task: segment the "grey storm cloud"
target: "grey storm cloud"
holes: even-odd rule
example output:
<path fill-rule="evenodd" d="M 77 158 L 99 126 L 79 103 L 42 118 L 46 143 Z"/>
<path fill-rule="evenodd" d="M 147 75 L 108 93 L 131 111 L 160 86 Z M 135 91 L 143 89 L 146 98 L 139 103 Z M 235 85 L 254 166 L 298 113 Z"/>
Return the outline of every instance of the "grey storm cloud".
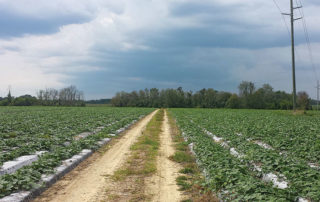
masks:
<path fill-rule="evenodd" d="M 0 24 L 3 28 L 0 32 L 0 67 L 5 73 L 0 78 L 0 95 L 5 93 L 5 89 L 9 84 L 16 88 L 17 94 L 31 93 L 42 87 L 58 87 L 74 84 L 85 91 L 87 98 L 111 97 L 115 92 L 123 90 L 136 90 L 153 87 L 164 88 L 176 88 L 180 86 L 191 91 L 210 87 L 215 89 L 236 92 L 238 83 L 245 79 L 255 82 L 258 86 L 269 82 L 275 89 L 291 91 L 290 42 L 286 27 L 276 6 L 270 1 L 234 0 L 230 1 L 218 0 L 206 0 L 202 1 L 188 0 L 181 1 L 161 0 L 152 1 L 140 0 L 131 1 L 127 0 L 111 1 L 94 0 L 90 1 L 79 0 L 59 1 L 53 2 L 41 1 L 37 7 L 28 6 L 23 9 L 16 2 L 3 0 L 0 4 L 1 15 Z M 297 24 L 296 32 L 298 57 L 297 58 L 297 77 L 299 90 L 307 90 L 313 96 L 314 91 L 309 91 L 314 85 L 314 73 L 311 67 L 301 24 Z M 304 9 L 310 36 L 316 65 L 320 64 L 317 59 L 320 55 L 320 29 L 317 25 L 320 19 L 318 0 L 305 2 Z M 276 0 L 283 11 L 288 11 L 288 2 Z M 33 80 L 24 80 L 22 75 L 30 75 Z M 27 5 L 28 0 L 21 1 Z"/>
<path fill-rule="evenodd" d="M 11 13 L 5 10 L 5 8 L 0 8 L 1 17 L 0 20 L 0 25 L 1 29 L 0 33 L 0 37 L 4 38 L 19 37 L 28 34 L 47 34 L 54 33 L 58 32 L 61 26 L 70 24 L 75 23 L 82 23 L 89 20 L 89 18 L 85 16 L 77 15 L 71 15 L 57 16 L 53 18 L 34 18 L 26 16 L 20 16 L 15 13 Z"/>

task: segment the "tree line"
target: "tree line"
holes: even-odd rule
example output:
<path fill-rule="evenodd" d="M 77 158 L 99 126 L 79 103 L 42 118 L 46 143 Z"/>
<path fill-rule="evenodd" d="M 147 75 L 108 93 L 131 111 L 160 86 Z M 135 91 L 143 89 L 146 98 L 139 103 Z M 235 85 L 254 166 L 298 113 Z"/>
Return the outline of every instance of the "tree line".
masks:
<path fill-rule="evenodd" d="M 261 109 L 292 109 L 292 95 L 287 93 L 284 91 L 274 91 L 270 84 L 265 84 L 260 88 L 256 89 L 254 83 L 248 81 L 243 81 L 238 85 L 239 94 L 215 90 L 211 88 L 206 89 L 202 89 L 196 92 L 189 91 L 185 91 L 180 87 L 176 89 L 165 89 L 161 90 L 154 88 L 137 91 L 133 91 L 129 93 L 124 91 L 116 93 L 116 94 L 111 101 L 112 105 L 118 107 L 153 107 L 157 108 L 161 107 L 184 108 L 231 108 L 238 109 L 242 108 Z M 301 109 L 306 110 L 311 108 L 310 103 L 310 98 L 306 92 L 299 92 L 297 95 L 298 105 Z"/>
<path fill-rule="evenodd" d="M 17 97 L 13 97 L 11 94 L 10 89 L 7 97 L 3 98 L 0 97 L 0 106 L 56 106 L 85 106 L 84 97 L 84 96 L 83 92 L 78 90 L 75 86 L 71 85 L 71 86 L 58 90 L 52 88 L 48 88 L 43 90 L 39 90 L 37 93 L 37 97 L 29 95 L 25 95 Z"/>
<path fill-rule="evenodd" d="M 89 100 L 84 103 L 88 104 L 110 104 L 111 103 L 111 99 L 98 99 L 96 100 Z"/>

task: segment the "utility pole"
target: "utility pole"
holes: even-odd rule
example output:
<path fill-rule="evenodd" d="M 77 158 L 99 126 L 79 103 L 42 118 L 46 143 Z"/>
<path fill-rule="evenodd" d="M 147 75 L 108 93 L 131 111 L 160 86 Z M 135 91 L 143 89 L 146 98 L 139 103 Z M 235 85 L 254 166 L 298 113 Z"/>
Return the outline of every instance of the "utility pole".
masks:
<path fill-rule="evenodd" d="M 295 112 L 296 108 L 296 85 L 295 68 L 295 48 L 294 31 L 294 21 L 301 19 L 303 18 L 294 18 L 294 10 L 297 9 L 301 8 L 301 6 L 297 7 L 294 7 L 293 4 L 293 0 L 290 0 L 290 14 L 284 13 L 282 14 L 285 15 L 289 15 L 291 20 L 291 42 L 292 60 L 292 73 L 293 91 L 293 109 Z"/>
<path fill-rule="evenodd" d="M 317 110 L 319 110 L 319 96 L 320 84 L 318 79 L 317 84 L 317 88 L 316 86 L 317 92 Z"/>

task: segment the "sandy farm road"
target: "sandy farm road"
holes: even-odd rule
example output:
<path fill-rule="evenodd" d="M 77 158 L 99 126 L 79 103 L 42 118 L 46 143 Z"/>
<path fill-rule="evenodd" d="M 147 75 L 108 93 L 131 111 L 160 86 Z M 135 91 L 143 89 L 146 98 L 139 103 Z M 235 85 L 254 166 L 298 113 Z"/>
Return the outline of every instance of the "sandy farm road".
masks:
<path fill-rule="evenodd" d="M 170 126 L 168 122 L 167 112 L 165 110 L 164 120 L 162 126 L 162 132 L 160 136 L 160 148 L 159 155 L 157 159 L 157 173 L 153 176 L 148 184 L 149 188 L 149 192 L 153 195 L 152 201 L 159 202 L 173 202 L 182 201 L 183 197 L 180 191 L 178 191 L 179 187 L 176 183 L 176 178 L 178 177 L 179 173 L 178 173 L 181 168 L 179 164 L 170 160 L 169 157 L 174 154 L 175 150 L 173 146 L 173 142 L 172 140 Z"/>
<path fill-rule="evenodd" d="M 101 154 L 95 154 L 72 171 L 56 183 L 33 201 L 38 202 L 50 201 L 59 202 L 81 202 L 104 201 L 108 201 L 108 197 L 105 195 L 105 191 L 108 186 L 106 177 L 111 175 L 125 163 L 130 153 L 130 147 L 142 133 L 142 132 L 148 123 L 157 111 L 155 111 L 140 121 L 138 123 L 128 130 L 105 152 Z M 148 179 L 145 188 L 148 193 L 152 195 L 152 201 L 167 202 L 182 201 L 182 194 L 178 191 L 178 187 L 175 180 L 178 174 L 180 168 L 178 164 L 169 160 L 168 157 L 174 153 L 174 150 L 167 116 L 165 112 L 164 120 L 162 124 L 162 131 L 160 137 L 160 148 L 159 155 L 157 158 L 157 173 Z"/>

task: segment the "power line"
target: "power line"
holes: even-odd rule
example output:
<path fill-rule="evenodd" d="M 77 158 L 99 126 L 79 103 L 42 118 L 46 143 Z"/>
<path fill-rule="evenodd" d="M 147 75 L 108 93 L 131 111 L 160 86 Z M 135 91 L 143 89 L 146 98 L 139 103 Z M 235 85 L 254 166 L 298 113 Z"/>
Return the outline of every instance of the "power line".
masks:
<path fill-rule="evenodd" d="M 295 65 L 295 44 L 294 23 L 295 21 L 300 19 L 302 18 L 295 18 L 294 15 L 294 10 L 297 9 L 298 9 L 298 7 L 294 7 L 293 2 L 293 0 L 290 0 L 290 13 L 281 13 L 284 15 L 290 16 L 291 28 L 291 43 L 292 61 L 292 76 L 293 92 L 292 90 L 293 98 L 293 109 L 295 112 L 296 108 L 296 82 Z"/>
<path fill-rule="evenodd" d="M 300 5 L 298 10 L 302 18 L 302 22 L 305 38 L 307 46 L 309 56 L 313 70 L 315 77 L 316 81 L 320 80 L 318 78 L 318 77 L 315 64 L 311 46 L 310 39 L 308 31 L 307 24 L 306 22 L 304 13 L 301 0 L 299 0 L 300 4 L 299 2 L 298 4 L 298 0 L 295 0 L 297 5 L 301 4 Z"/>
<path fill-rule="evenodd" d="M 296 96 L 295 69 L 295 53 L 297 49 L 295 48 L 294 41 L 294 21 L 301 19 L 302 19 L 302 23 L 306 42 L 308 52 L 312 67 L 314 73 L 315 79 L 317 82 L 319 81 L 312 51 L 307 25 L 305 18 L 304 12 L 302 8 L 302 4 L 301 0 L 299 0 L 300 4 L 299 2 L 298 4 L 298 0 L 295 0 L 296 6 L 295 8 L 292 1 L 294 0 L 290 0 L 290 10 L 291 10 L 290 14 L 283 13 L 281 9 L 276 0 L 273 0 L 273 2 L 279 11 L 282 15 L 282 19 L 286 27 L 289 34 L 291 34 L 292 54 L 292 58 L 293 86 L 293 106 L 295 110 L 296 100 Z M 283 16 L 284 15 L 289 15 L 291 19 L 291 33 L 290 32 L 286 21 Z M 298 9 L 300 14 L 300 18 L 294 18 L 294 10 L 295 10 Z M 318 83 L 317 88 L 319 88 L 319 84 Z"/>
<path fill-rule="evenodd" d="M 287 30 L 288 35 L 290 38 L 291 33 L 289 27 L 285 18 L 283 14 L 284 13 L 280 7 L 276 0 L 273 0 L 274 3 L 280 13 L 282 20 Z M 300 54 L 297 48 L 295 47 L 294 47 L 296 54 L 296 55 L 299 61 L 300 60 L 301 60 Z"/>
<path fill-rule="evenodd" d="M 319 96 L 320 84 L 318 79 L 317 84 L 317 88 L 316 86 L 317 92 L 317 110 L 319 110 Z"/>
<path fill-rule="evenodd" d="M 277 0 L 273 0 L 273 1 L 275 5 L 279 11 L 283 21 L 286 27 L 287 31 L 290 37 L 290 32 L 289 27 L 286 21 L 284 16 L 281 14 L 283 13 L 279 5 L 276 1 Z"/>

